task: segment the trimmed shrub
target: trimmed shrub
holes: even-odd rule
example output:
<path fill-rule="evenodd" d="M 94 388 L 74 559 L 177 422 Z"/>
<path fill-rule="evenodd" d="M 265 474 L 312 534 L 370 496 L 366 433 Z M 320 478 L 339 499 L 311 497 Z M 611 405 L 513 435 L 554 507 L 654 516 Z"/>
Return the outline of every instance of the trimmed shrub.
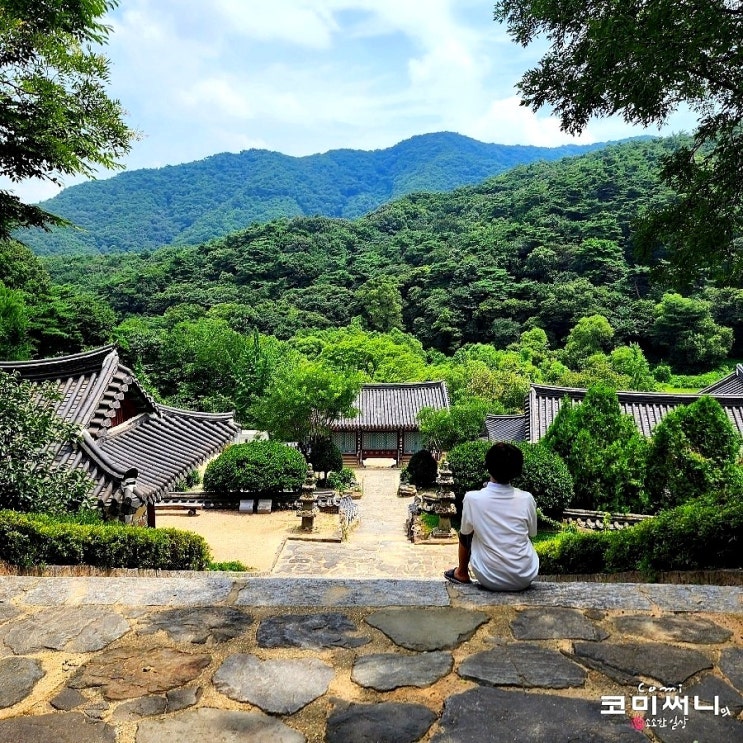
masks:
<path fill-rule="evenodd" d="M 10 564 L 26 567 L 45 565 L 87 565 L 103 568 L 133 568 L 175 570 L 204 570 L 212 557 L 208 545 L 202 537 L 193 533 L 174 529 L 156 529 L 128 526 L 116 523 L 84 524 L 37 514 L 22 514 L 12 511 L 0 511 L 0 559 Z"/>
<path fill-rule="evenodd" d="M 567 466 L 574 483 L 575 497 L 571 505 L 575 507 L 608 511 L 643 512 L 647 506 L 643 489 L 647 444 L 638 431 L 632 418 L 622 413 L 615 392 L 602 384 L 590 388 L 581 404 L 575 405 L 566 398 L 542 442 L 559 455 Z"/>
<path fill-rule="evenodd" d="M 492 445 L 490 442 L 478 440 L 459 444 L 452 448 L 447 457 L 454 479 L 453 489 L 460 502 L 467 491 L 481 489 L 490 478 L 485 463 L 485 455 Z"/>
<path fill-rule="evenodd" d="M 514 479 L 513 486 L 529 492 L 534 496 L 537 505 L 547 516 L 558 516 L 570 503 L 574 497 L 574 491 L 573 482 L 567 467 L 562 459 L 555 452 L 543 445 L 524 442 L 518 445 L 524 455 L 524 463 L 522 475 Z"/>
<path fill-rule="evenodd" d="M 299 451 L 279 442 L 259 440 L 243 444 L 232 445 L 207 466 L 203 480 L 205 490 L 224 494 L 246 492 L 279 492 L 287 490 L 295 491 L 300 488 L 307 475 L 307 463 Z"/>
<path fill-rule="evenodd" d="M 667 415 L 656 427 L 649 450 L 647 462 L 646 486 L 650 507 L 653 512 L 678 505 L 713 490 L 720 489 L 737 458 L 741 440 L 719 402 L 713 398 L 704 396 L 689 405 L 678 408 Z"/>
<path fill-rule="evenodd" d="M 545 574 L 640 571 L 651 577 L 659 571 L 715 569 L 733 569 L 743 567 L 743 501 L 731 498 L 725 505 L 705 499 L 699 499 L 668 510 L 636 526 L 621 531 L 591 532 L 565 531 L 552 540 L 538 543 L 536 549 L 540 559 L 540 573 Z"/>
<path fill-rule="evenodd" d="M 329 472 L 327 480 L 328 486 L 333 489 L 339 491 L 348 489 L 358 484 L 356 478 L 354 471 L 352 469 L 343 467 L 340 471 L 334 472 Z"/>
<path fill-rule="evenodd" d="M 425 449 L 414 452 L 408 463 L 407 468 L 408 481 L 412 484 L 418 487 L 429 487 L 435 484 L 438 470 L 438 466 L 435 458 L 431 452 Z"/>
<path fill-rule="evenodd" d="M 314 471 L 323 473 L 323 479 L 327 482 L 328 472 L 339 472 L 343 467 L 343 460 L 341 450 L 328 438 L 320 438 L 313 443 L 310 450 L 309 459 L 312 464 Z"/>

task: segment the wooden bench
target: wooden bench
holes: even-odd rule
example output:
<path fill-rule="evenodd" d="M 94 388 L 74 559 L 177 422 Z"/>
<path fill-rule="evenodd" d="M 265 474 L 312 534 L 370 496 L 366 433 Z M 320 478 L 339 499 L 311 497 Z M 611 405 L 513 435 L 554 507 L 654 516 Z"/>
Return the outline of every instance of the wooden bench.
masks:
<path fill-rule="evenodd" d="M 189 516 L 196 516 L 198 510 L 202 510 L 205 504 L 203 500 L 189 499 L 172 499 L 168 498 L 155 504 L 156 511 L 173 510 L 186 510 Z"/>

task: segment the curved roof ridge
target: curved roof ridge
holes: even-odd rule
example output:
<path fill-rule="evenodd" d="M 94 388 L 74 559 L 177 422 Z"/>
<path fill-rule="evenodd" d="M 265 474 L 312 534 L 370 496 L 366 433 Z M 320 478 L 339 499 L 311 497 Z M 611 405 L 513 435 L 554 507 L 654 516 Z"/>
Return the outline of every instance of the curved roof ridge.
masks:
<path fill-rule="evenodd" d="M 115 348 L 111 346 L 112 350 L 104 359 L 100 369 L 100 373 L 86 396 L 85 403 L 76 417 L 77 421 L 87 428 L 90 424 L 97 410 L 103 395 L 107 389 L 119 364 L 119 359 L 118 354 Z"/>
<path fill-rule="evenodd" d="M 209 419 L 217 421 L 223 421 L 234 420 L 235 411 L 220 413 L 214 413 L 184 409 L 157 403 L 156 406 L 158 410 L 167 413 L 171 413 L 201 419 Z"/>
<path fill-rule="evenodd" d="M 77 374 L 99 370 L 108 356 L 112 353 L 116 353 L 115 345 L 110 344 L 98 348 L 64 356 L 25 361 L 12 361 L 0 362 L 0 369 L 18 371 L 23 378 L 36 379 L 51 379 L 63 376 L 72 376 Z"/>
<path fill-rule="evenodd" d="M 430 386 L 446 384 L 444 380 L 426 380 L 428 381 L 412 382 L 370 382 L 361 384 L 364 387 L 415 387 L 427 385 Z"/>

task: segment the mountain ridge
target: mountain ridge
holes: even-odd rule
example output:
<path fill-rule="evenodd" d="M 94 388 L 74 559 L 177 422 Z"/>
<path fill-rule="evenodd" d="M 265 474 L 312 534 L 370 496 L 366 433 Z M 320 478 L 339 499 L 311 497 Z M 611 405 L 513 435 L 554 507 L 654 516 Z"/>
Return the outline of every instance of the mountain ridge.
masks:
<path fill-rule="evenodd" d="M 108 179 L 75 185 L 41 204 L 44 208 L 73 222 L 78 229 L 26 230 L 17 235 L 38 254 L 143 252 L 167 245 L 196 245 L 255 224 L 282 217 L 317 216 L 352 218 L 363 215 L 396 198 L 415 192 L 446 192 L 462 186 L 475 184 L 518 165 L 579 155 L 606 147 L 608 142 L 547 148 L 528 145 L 502 145 L 486 143 L 452 132 L 416 135 L 387 148 L 372 150 L 337 149 L 305 156 L 293 156 L 264 149 L 251 149 L 236 153 L 219 153 L 189 163 L 123 172 Z"/>

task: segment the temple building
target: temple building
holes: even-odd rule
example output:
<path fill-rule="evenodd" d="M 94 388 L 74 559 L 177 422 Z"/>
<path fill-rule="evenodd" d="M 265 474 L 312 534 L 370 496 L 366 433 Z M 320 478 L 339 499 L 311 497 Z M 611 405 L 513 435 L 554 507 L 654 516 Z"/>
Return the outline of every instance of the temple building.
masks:
<path fill-rule="evenodd" d="M 116 349 L 111 345 L 99 349 L 62 357 L 32 361 L 0 363 L 0 371 L 17 372 L 21 378 L 35 383 L 52 382 L 61 396 L 55 408 L 60 417 L 79 426 L 82 436 L 78 444 L 61 446 L 57 458 L 61 465 L 83 469 L 92 481 L 92 494 L 104 508 L 126 506 L 128 512 L 141 514 L 146 506 L 148 522 L 154 526 L 154 504 L 183 477 L 220 452 L 237 438 L 239 430 L 232 413 L 216 414 L 182 410 L 157 403 L 140 384 L 131 370 L 121 364 Z"/>
<path fill-rule="evenodd" d="M 671 393 L 618 391 L 617 396 L 621 410 L 633 418 L 638 429 L 643 436 L 649 437 L 657 424 L 672 410 L 680 406 L 690 404 L 703 395 L 714 397 L 721 405 L 738 433 L 743 435 L 743 366 L 739 365 L 735 372 L 697 394 L 677 394 Z M 487 438 L 492 441 L 525 441 L 535 443 L 542 439 L 554 420 L 561 405 L 568 399 L 575 403 L 581 403 L 587 390 L 532 384 L 525 401 L 524 414 L 512 415 L 487 415 L 485 423 Z"/>
<path fill-rule="evenodd" d="M 362 466 L 365 459 L 374 458 L 394 459 L 397 466 L 406 463 L 412 454 L 423 448 L 417 415 L 425 407 L 436 410 L 449 409 L 448 391 L 443 381 L 415 383 L 372 383 L 363 385 L 353 406 L 359 411 L 356 417 L 339 419 L 331 425 L 332 439 L 342 452 L 345 466 Z"/>

